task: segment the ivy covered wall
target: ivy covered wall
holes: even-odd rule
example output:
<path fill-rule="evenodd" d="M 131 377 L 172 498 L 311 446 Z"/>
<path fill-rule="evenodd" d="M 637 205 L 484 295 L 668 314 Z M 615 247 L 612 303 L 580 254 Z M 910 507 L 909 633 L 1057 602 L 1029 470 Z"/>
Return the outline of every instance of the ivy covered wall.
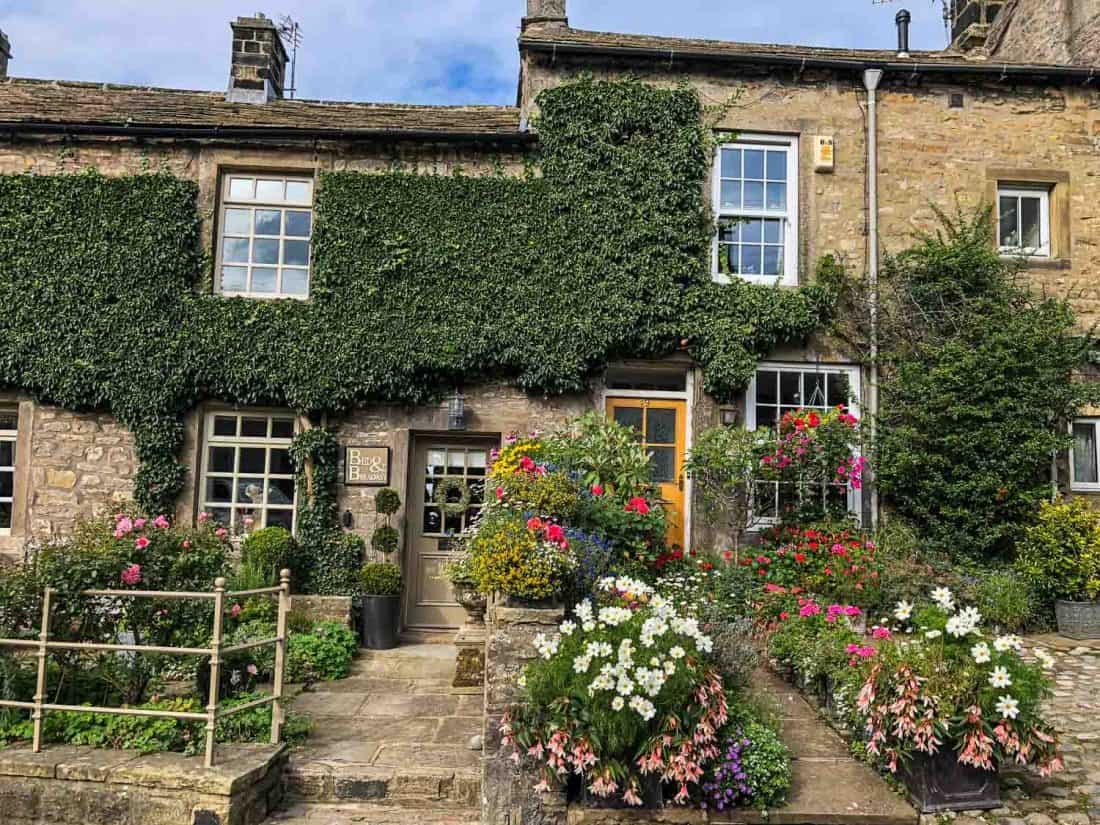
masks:
<path fill-rule="evenodd" d="M 204 281 L 194 183 L 163 174 L 108 178 L 91 173 L 68 176 L 0 176 L 0 383 L 69 409 L 108 409 L 134 432 L 141 466 L 134 490 L 140 505 L 167 511 L 181 488 L 186 471 L 178 462 L 185 413 L 204 399 L 291 407 L 302 412 L 336 411 L 374 402 L 423 403 L 458 381 L 501 376 L 532 392 L 559 393 L 582 388 L 588 376 L 614 357 L 662 356 L 684 345 L 702 363 L 707 389 L 721 399 L 744 387 L 760 354 L 818 328 L 832 307 L 832 293 L 817 285 L 794 290 L 744 284 L 714 285 L 708 272 L 711 227 L 704 187 L 712 151 L 699 100 L 691 90 L 665 90 L 636 82 L 583 80 L 545 91 L 540 98 L 540 152 L 524 177 L 332 172 L 319 176 L 310 301 L 261 301 L 212 295 Z"/>

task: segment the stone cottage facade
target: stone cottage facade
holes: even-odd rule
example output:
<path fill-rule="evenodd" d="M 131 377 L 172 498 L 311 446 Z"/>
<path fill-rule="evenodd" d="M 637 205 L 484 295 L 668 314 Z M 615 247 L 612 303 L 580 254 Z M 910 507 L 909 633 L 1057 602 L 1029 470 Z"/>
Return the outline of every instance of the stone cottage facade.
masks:
<path fill-rule="evenodd" d="M 309 300 L 312 200 L 319 170 L 385 171 L 395 160 L 422 171 L 520 174 L 539 136 L 529 127 L 539 91 L 585 73 L 600 77 L 635 76 L 668 87 L 686 80 L 721 116 L 713 125 L 720 142 L 708 188 L 716 216 L 713 277 L 795 285 L 810 283 L 819 256 L 836 252 L 851 272 L 869 272 L 882 253 L 907 246 L 914 231 L 935 226 L 935 208 L 988 204 L 998 209 L 998 243 L 1007 254 L 1025 254 L 1034 283 L 1054 294 L 1071 294 L 1084 324 L 1100 319 L 1100 214 L 1100 84 L 1090 67 L 1096 2 L 955 0 L 954 46 L 946 51 L 854 50 L 751 44 L 589 32 L 569 27 L 565 0 L 528 0 L 519 40 L 520 80 L 516 106 L 427 107 L 290 100 L 283 96 L 286 56 L 272 21 L 260 16 L 234 20 L 228 91 L 195 92 L 7 77 L 7 58 L 18 49 L 0 36 L 0 173 L 63 174 L 92 166 L 108 176 L 158 169 L 198 182 L 202 245 L 213 261 L 213 292 L 259 299 Z M 762 427 L 792 406 L 875 405 L 873 376 L 835 341 L 819 338 L 768 355 L 739 404 L 721 405 L 704 393 L 699 369 L 685 354 L 657 362 L 622 360 L 592 379 L 587 394 L 535 398 L 501 382 L 441 390 L 445 403 L 421 407 L 370 406 L 328 420 L 343 447 L 339 507 L 345 527 L 368 537 L 375 524 L 373 496 L 381 483 L 401 492 L 406 626 L 422 628 L 455 626 L 461 615 L 436 572 L 447 551 L 445 534 L 464 522 L 437 512 L 426 491 L 444 474 L 475 480 L 484 473 L 490 449 L 509 433 L 549 429 L 594 408 L 641 428 L 672 506 L 677 540 L 704 548 L 710 541 L 681 468 L 694 433 L 722 421 Z M 68 532 L 77 521 L 129 499 L 137 465 L 133 437 L 107 412 L 79 413 L 49 406 L 12 387 L 0 394 L 0 552 L 18 558 L 28 543 Z M 210 400 L 188 414 L 183 454 L 189 480 L 174 515 L 188 522 L 205 509 L 228 521 L 294 526 L 295 491 L 286 448 L 302 422 L 292 409 L 236 408 Z M 1100 416 L 1076 423 L 1079 451 L 1061 469 L 1060 484 L 1079 492 L 1100 491 Z M 850 503 L 868 519 L 874 518 L 874 497 L 867 492 Z M 742 220 L 740 232 L 721 227 L 723 218 Z M 1063 17 L 1036 17 L 1057 6 Z"/>

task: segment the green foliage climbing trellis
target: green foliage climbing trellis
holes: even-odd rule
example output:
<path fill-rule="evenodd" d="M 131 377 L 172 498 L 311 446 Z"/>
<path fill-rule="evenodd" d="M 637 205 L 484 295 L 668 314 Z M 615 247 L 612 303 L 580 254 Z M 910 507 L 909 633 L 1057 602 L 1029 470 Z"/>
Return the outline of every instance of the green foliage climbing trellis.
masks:
<path fill-rule="evenodd" d="M 616 357 L 662 356 L 685 345 L 703 365 L 708 391 L 726 398 L 748 383 L 757 358 L 782 342 L 812 333 L 832 308 L 832 292 L 817 286 L 794 289 L 710 281 L 709 260 L 712 225 L 703 188 L 712 150 L 698 97 L 688 89 L 662 89 L 639 82 L 585 79 L 541 93 L 538 158 L 525 177 L 338 172 L 319 176 L 310 301 L 261 301 L 212 295 L 203 285 L 195 184 L 163 174 L 108 178 L 92 173 L 69 176 L 0 175 L 0 383 L 73 410 L 108 409 L 135 432 L 140 468 L 134 495 L 149 510 L 169 510 L 186 475 L 178 460 L 185 412 L 204 399 L 286 406 L 303 413 L 342 410 L 369 402 L 425 403 L 458 381 L 503 377 L 533 392 L 560 393 L 582 388 L 589 375 Z"/>

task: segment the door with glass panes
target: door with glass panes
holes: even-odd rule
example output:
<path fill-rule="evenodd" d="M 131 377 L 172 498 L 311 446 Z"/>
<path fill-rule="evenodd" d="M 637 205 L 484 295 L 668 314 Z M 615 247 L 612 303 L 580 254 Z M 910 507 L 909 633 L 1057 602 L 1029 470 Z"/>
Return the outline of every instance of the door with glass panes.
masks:
<path fill-rule="evenodd" d="M 618 423 L 635 429 L 637 439 L 649 456 L 652 481 L 658 486 L 666 513 L 667 539 L 670 545 L 684 547 L 684 508 L 685 504 L 683 467 L 686 445 L 686 401 L 677 400 L 634 398 L 608 398 L 607 403 L 607 415 Z"/>
<path fill-rule="evenodd" d="M 406 561 L 405 626 L 413 628 L 449 628 L 461 626 L 465 611 L 454 602 L 450 583 L 440 576 L 440 565 L 447 560 L 454 538 L 462 532 L 479 513 L 484 501 L 485 481 L 490 451 L 498 442 L 485 439 L 452 440 L 436 437 L 425 437 L 416 439 L 409 486 L 408 519 L 409 547 Z"/>

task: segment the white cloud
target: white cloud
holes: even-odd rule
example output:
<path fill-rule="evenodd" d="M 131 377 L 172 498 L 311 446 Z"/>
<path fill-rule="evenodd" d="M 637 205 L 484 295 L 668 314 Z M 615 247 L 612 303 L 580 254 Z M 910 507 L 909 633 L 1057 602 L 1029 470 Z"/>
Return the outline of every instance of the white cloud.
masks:
<path fill-rule="evenodd" d="M 12 39 L 14 56 L 9 73 L 19 76 L 135 83 L 182 88 L 221 90 L 227 84 L 230 43 L 229 19 L 261 9 L 273 18 L 289 11 L 301 24 L 305 41 L 298 60 L 299 97 L 332 99 L 450 103 L 512 103 L 519 63 L 515 44 L 525 0 L 283 0 L 276 6 L 254 0 L 249 5 L 221 0 L 110 0 L 0 0 L 0 26 Z M 579 28 L 735 40 L 858 47 L 891 48 L 895 42 L 893 18 L 897 5 L 872 6 L 871 0 L 775 0 L 716 4 L 711 0 L 649 0 L 570 0 L 570 22 Z M 920 2 L 914 16 L 913 48 L 940 48 L 944 40 L 939 9 Z"/>

